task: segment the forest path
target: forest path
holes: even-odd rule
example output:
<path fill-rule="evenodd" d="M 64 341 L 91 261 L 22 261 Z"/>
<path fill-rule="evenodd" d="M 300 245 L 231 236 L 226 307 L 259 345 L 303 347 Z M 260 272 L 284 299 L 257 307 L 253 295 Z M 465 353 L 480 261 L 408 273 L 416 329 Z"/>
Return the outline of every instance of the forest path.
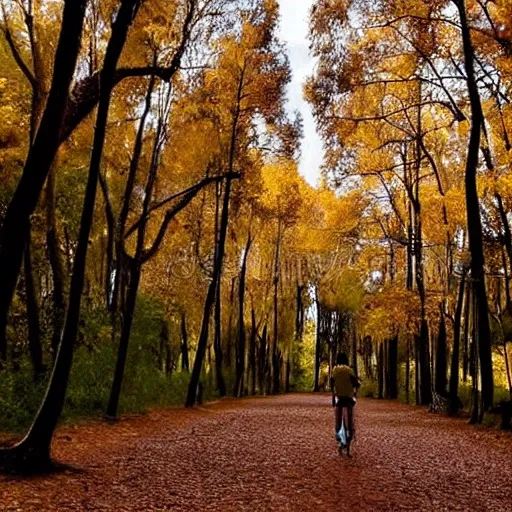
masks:
<path fill-rule="evenodd" d="M 360 399 L 357 408 L 357 437 L 352 458 L 338 457 L 334 438 L 330 397 L 326 395 L 293 394 L 281 397 L 222 401 L 193 410 L 177 409 L 154 411 L 144 416 L 127 418 L 114 425 L 96 423 L 58 429 L 54 453 L 57 459 L 76 468 L 52 475 L 25 479 L 12 479 L 0 475 L 0 510 L 35 511 L 268 511 L 362 511 L 431 510 L 512 511 L 512 437 L 507 434 L 466 425 L 464 421 L 428 414 L 425 410 L 386 401 Z"/>

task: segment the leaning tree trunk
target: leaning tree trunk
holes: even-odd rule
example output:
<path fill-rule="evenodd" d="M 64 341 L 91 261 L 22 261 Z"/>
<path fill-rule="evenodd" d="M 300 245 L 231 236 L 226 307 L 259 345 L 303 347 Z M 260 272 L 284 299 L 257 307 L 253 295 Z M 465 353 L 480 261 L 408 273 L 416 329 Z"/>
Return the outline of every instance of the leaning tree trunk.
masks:
<path fill-rule="evenodd" d="M 60 34 L 55 56 L 52 82 L 45 109 L 36 135 L 28 153 L 21 178 L 7 209 L 0 234 L 0 360 L 6 358 L 7 351 L 6 332 L 8 314 L 12 300 L 21 266 L 24 248 L 30 228 L 30 217 L 36 208 L 40 194 L 59 145 L 59 137 L 72 80 L 74 75 L 81 43 L 81 37 L 87 0 L 66 0 L 63 11 Z"/>
<path fill-rule="evenodd" d="M 464 0 L 456 0 L 454 2 L 459 12 L 464 53 L 464 64 L 472 117 L 465 175 L 467 220 L 471 261 L 471 274 L 473 285 L 477 331 L 477 340 L 480 374 L 482 389 L 482 405 L 485 412 L 492 405 L 494 392 L 490 329 L 488 304 L 485 280 L 483 238 L 479 201 L 477 189 L 476 178 L 479 156 L 481 129 L 484 119 L 480 97 L 474 71 L 474 53 Z"/>
<path fill-rule="evenodd" d="M 117 417 L 119 401 L 126 362 L 131 331 L 132 326 L 141 274 L 140 262 L 131 259 L 129 264 L 130 268 L 129 273 L 129 281 L 126 298 L 126 305 L 123 314 L 123 319 L 118 354 L 112 387 L 106 412 L 106 416 L 113 419 Z"/>
<path fill-rule="evenodd" d="M 131 23 L 134 17 L 137 0 L 126 0 L 122 3 L 112 27 L 112 34 L 107 47 L 103 69 L 101 75 L 102 91 L 98 109 L 89 173 L 85 194 L 84 202 L 70 288 L 69 302 L 64 329 L 54 367 L 45 397 L 32 425 L 23 440 L 13 447 L 0 451 L 0 467 L 22 471 L 38 471 L 51 465 L 51 441 L 64 404 L 78 328 L 82 293 L 84 285 L 86 258 L 93 218 L 98 178 L 104 144 L 112 86 L 112 78 Z M 73 10 L 67 2 L 63 13 L 71 19 L 66 22 L 76 29 L 82 27 L 85 6 L 76 2 Z M 45 119 L 46 111 L 33 147 L 35 147 Z M 63 20 L 63 27 L 68 25 Z M 74 49 L 66 48 L 73 53 Z M 76 10 L 82 14 L 78 16 Z"/>
<path fill-rule="evenodd" d="M 217 286 L 219 278 L 222 273 L 223 262 L 228 225 L 230 192 L 231 188 L 231 177 L 227 177 L 223 204 L 217 255 L 214 265 L 212 280 L 209 286 L 204 306 L 202 326 L 199 338 L 194 364 L 189 383 L 185 405 L 187 407 L 193 407 L 196 401 L 198 387 L 200 376 L 208 341 L 209 327 L 209 322 L 213 305 L 215 301 Z"/>

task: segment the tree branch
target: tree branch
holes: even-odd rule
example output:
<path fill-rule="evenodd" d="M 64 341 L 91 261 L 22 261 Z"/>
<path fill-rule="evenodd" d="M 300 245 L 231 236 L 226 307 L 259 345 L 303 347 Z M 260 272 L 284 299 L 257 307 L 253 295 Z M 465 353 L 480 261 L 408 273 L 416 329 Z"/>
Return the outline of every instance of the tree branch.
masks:
<path fill-rule="evenodd" d="M 16 46 L 9 28 L 7 23 L 7 19 L 5 11 L 2 3 L 2 8 L 4 20 L 4 25 L 2 28 L 7 43 L 14 59 L 19 68 L 27 79 L 33 90 L 38 90 L 39 85 L 34 75 L 25 62 Z"/>

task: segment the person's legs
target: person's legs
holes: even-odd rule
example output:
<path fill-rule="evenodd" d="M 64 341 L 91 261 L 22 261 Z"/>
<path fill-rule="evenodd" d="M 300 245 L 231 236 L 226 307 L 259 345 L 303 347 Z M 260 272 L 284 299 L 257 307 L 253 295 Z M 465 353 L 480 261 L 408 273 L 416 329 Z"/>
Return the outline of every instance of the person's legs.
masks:
<path fill-rule="evenodd" d="M 347 423 L 349 427 L 348 427 L 350 434 L 349 434 L 351 438 L 353 438 L 355 433 L 355 429 L 353 411 L 353 406 L 349 406 L 351 407 L 347 407 L 347 413 L 348 419 Z"/>
<path fill-rule="evenodd" d="M 343 411 L 343 407 L 338 403 L 336 406 L 335 421 L 335 425 L 336 433 L 340 430 L 341 426 L 341 420 Z"/>

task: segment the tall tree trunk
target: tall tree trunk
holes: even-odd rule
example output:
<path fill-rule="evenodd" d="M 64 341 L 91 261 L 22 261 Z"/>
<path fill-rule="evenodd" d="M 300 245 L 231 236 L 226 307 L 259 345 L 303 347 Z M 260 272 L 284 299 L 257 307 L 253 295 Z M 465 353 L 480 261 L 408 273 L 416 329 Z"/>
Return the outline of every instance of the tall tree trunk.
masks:
<path fill-rule="evenodd" d="M 260 395 L 265 393 L 265 378 L 266 372 L 267 350 L 267 326 L 265 323 L 260 341 L 259 353 L 258 362 L 258 383 Z"/>
<path fill-rule="evenodd" d="M 231 177 L 227 177 L 222 212 L 217 256 L 214 265 L 212 280 L 209 286 L 204 306 L 202 326 L 198 342 L 198 346 L 190 379 L 187 394 L 185 405 L 187 407 L 193 407 L 196 401 L 198 387 L 200 376 L 208 341 L 209 328 L 209 324 L 212 308 L 215 300 L 218 281 L 222 271 L 226 238 L 228 226 L 230 193 L 231 187 Z"/>
<path fill-rule="evenodd" d="M 358 376 L 358 368 L 357 347 L 357 332 L 355 322 L 353 319 L 352 324 L 352 334 L 351 332 L 352 340 L 352 367 L 356 376 Z"/>
<path fill-rule="evenodd" d="M 252 241 L 251 234 L 249 231 L 242 261 L 239 283 L 239 311 L 238 334 L 238 341 L 236 365 L 236 371 L 234 395 L 238 397 L 242 395 L 244 386 L 243 379 L 245 363 L 246 342 L 246 338 L 244 317 L 245 289 L 248 256 Z"/>
<path fill-rule="evenodd" d="M 479 200 L 476 183 L 476 175 L 478 164 L 481 130 L 484 119 L 479 93 L 474 71 L 474 53 L 464 0 L 456 0 L 454 2 L 459 12 L 464 53 L 464 65 L 472 115 L 470 137 L 467 156 L 465 177 L 466 193 L 466 203 L 469 243 L 471 258 L 471 274 L 473 285 L 478 329 L 477 333 L 480 364 L 480 374 L 482 385 L 482 403 L 484 412 L 492 405 L 494 391 L 489 316 L 487 295 L 485 281 L 483 239 Z"/>
<path fill-rule="evenodd" d="M 414 219 L 414 247 L 416 278 L 416 284 L 421 303 L 421 318 L 420 335 L 418 341 L 418 353 L 420 370 L 419 377 L 420 394 L 419 395 L 421 404 L 430 404 L 432 397 L 432 381 L 430 363 L 429 336 L 429 332 L 426 313 L 426 299 L 424 279 L 423 251 L 422 234 L 422 214 L 420 196 L 421 162 L 423 153 L 422 144 L 422 85 L 420 80 L 418 83 L 418 102 L 416 143 L 415 148 L 416 156 L 415 175 L 414 180 L 411 180 L 409 193 L 413 207 Z"/>
<path fill-rule="evenodd" d="M 221 310 L 221 289 L 222 281 L 221 276 L 219 273 L 216 293 L 216 297 L 214 309 L 214 338 L 215 368 L 216 383 L 220 398 L 227 395 L 226 386 L 223 374 L 223 362 L 222 339 Z M 215 208 L 215 220 L 214 233 L 215 237 L 214 254 L 214 262 L 218 257 L 218 252 L 219 248 L 218 241 L 220 214 L 220 203 L 222 191 L 222 183 L 216 183 Z"/>
<path fill-rule="evenodd" d="M 384 397 L 384 344 L 381 342 L 379 342 L 378 351 L 377 372 L 378 370 L 378 398 L 381 399 Z"/>
<path fill-rule="evenodd" d="M 43 358 L 41 342 L 39 316 L 39 308 L 33 274 L 31 250 L 31 238 L 30 233 L 25 247 L 24 258 L 24 270 L 26 297 L 26 304 L 28 323 L 28 335 L 29 349 L 35 380 L 39 379 L 44 370 Z"/>
<path fill-rule="evenodd" d="M 398 398 L 398 336 L 395 336 L 388 341 L 388 354 L 389 390 L 388 394 L 390 399 L 394 399 Z"/>
<path fill-rule="evenodd" d="M 389 362 L 389 341 L 385 340 L 383 343 L 383 365 L 382 363 L 384 379 L 383 381 L 384 387 L 384 397 L 389 400 L 390 396 L 390 385 Z"/>
<path fill-rule="evenodd" d="M 125 185 L 122 202 L 117 222 L 112 229 L 113 233 L 115 253 L 115 260 L 112 261 L 113 268 L 109 277 L 114 281 L 107 288 L 109 310 L 112 315 L 112 321 L 115 332 L 117 320 L 117 313 L 120 306 L 123 310 L 123 287 L 126 276 L 128 263 L 125 257 L 125 239 L 126 225 L 128 218 L 134 190 L 136 183 L 137 172 L 143 149 L 146 121 L 150 113 L 154 90 L 156 81 L 154 76 L 152 75 L 149 80 L 144 102 L 144 108 L 142 112 L 133 147 L 127 179 Z M 111 211 L 107 207 L 107 221 L 112 215 Z"/>
<path fill-rule="evenodd" d="M 419 350 L 419 335 L 414 335 L 414 350 L 415 372 L 415 401 L 416 405 L 421 405 L 420 388 L 420 373 Z"/>
<path fill-rule="evenodd" d="M 232 349 L 233 327 L 233 306 L 235 302 L 234 298 L 235 296 L 235 287 L 236 279 L 234 276 L 231 281 L 230 300 L 229 305 L 229 309 L 228 326 L 226 340 L 226 366 L 231 369 L 232 363 Z"/>
<path fill-rule="evenodd" d="M 181 331 L 182 339 L 181 343 L 182 363 L 181 367 L 183 371 L 189 371 L 189 366 L 188 343 L 188 337 L 186 323 L 186 315 L 184 310 L 181 316 Z"/>
<path fill-rule="evenodd" d="M 510 398 L 512 399 L 512 379 L 509 360 L 507 349 L 507 342 L 505 341 L 503 345 L 504 355 L 505 368 L 506 372 L 508 388 Z"/>
<path fill-rule="evenodd" d="M 498 210 L 503 227 L 504 238 L 504 243 L 505 247 L 509 260 L 510 267 L 512 270 L 512 238 L 510 226 L 501 195 L 496 192 L 495 195 L 497 202 L 498 206 Z M 510 304 L 510 300 L 507 300 L 507 309 L 512 312 L 512 304 Z M 508 289 L 508 282 L 507 284 L 507 291 Z"/>
<path fill-rule="evenodd" d="M 214 309 L 214 343 L 215 365 L 215 372 L 217 389 L 220 397 L 224 397 L 227 393 L 226 386 L 223 374 L 223 362 L 222 339 L 221 310 L 221 284 L 222 282 L 221 277 L 219 274 L 218 279 L 215 304 Z"/>
<path fill-rule="evenodd" d="M 446 326 L 444 317 L 444 313 L 441 306 L 439 330 L 437 338 L 437 343 L 435 363 L 435 392 L 442 396 L 446 396 L 447 378 L 446 379 L 447 365 L 447 351 L 446 330 Z"/>
<path fill-rule="evenodd" d="M 285 379 L 285 384 L 284 389 L 285 387 L 285 393 L 289 393 L 290 391 L 290 380 L 291 368 L 290 355 L 288 352 L 287 361 L 286 359 Z"/>
<path fill-rule="evenodd" d="M 303 299 L 302 295 L 303 295 L 304 286 L 297 284 L 296 291 L 296 316 L 295 337 L 297 341 L 302 341 L 304 328 L 304 312 Z"/>
<path fill-rule="evenodd" d="M 463 382 L 466 383 L 468 375 L 470 360 L 469 336 L 470 328 L 471 296 L 472 292 L 471 289 L 472 287 L 467 285 L 466 287 L 464 311 L 464 315 L 463 354 Z"/>
<path fill-rule="evenodd" d="M 430 365 L 429 336 L 427 320 L 424 318 L 421 323 L 419 342 L 418 348 L 419 352 L 418 356 L 419 360 L 419 367 L 420 405 L 426 405 L 430 403 L 432 399 L 432 390 Z"/>
<path fill-rule="evenodd" d="M 512 302 L 510 292 L 510 276 L 509 271 L 507 267 L 507 263 L 503 248 L 502 249 L 502 258 L 504 274 L 504 286 L 505 290 L 506 308 L 510 315 L 512 313 Z"/>
<path fill-rule="evenodd" d="M 459 406 L 458 393 L 460 373 L 460 349 L 461 327 L 462 316 L 464 301 L 464 294 L 466 286 L 466 272 L 464 268 L 460 283 L 457 304 L 455 314 L 453 331 L 454 335 L 449 386 L 449 404 L 448 411 L 451 416 L 457 414 Z"/>
<path fill-rule="evenodd" d="M 313 391 L 318 393 L 319 389 L 320 370 L 321 354 L 321 308 L 320 303 L 318 297 L 318 288 L 316 285 L 315 290 L 315 296 L 316 314 L 317 320 L 316 324 L 315 345 L 315 355 L 314 378 L 314 387 Z"/>
<path fill-rule="evenodd" d="M 6 331 L 8 314 L 12 300 L 21 266 L 24 248 L 30 228 L 30 217 L 36 208 L 39 197 L 59 144 L 59 137 L 65 110 L 80 48 L 83 23 L 87 0 L 66 0 L 63 11 L 60 33 L 56 51 L 52 82 L 45 109 L 33 143 L 30 147 L 21 178 L 7 209 L 0 234 L 0 358 L 5 360 L 7 353 Z"/>
<path fill-rule="evenodd" d="M 52 271 L 52 275 L 53 289 L 52 293 L 53 307 L 52 317 L 53 321 L 52 348 L 54 356 L 56 356 L 57 350 L 61 335 L 64 321 L 65 309 L 64 275 L 63 264 L 59 247 L 55 214 L 55 178 L 56 168 L 54 163 L 49 172 L 46 187 L 46 195 L 45 200 L 46 212 L 47 232 L 46 237 L 49 263 Z"/>
<path fill-rule="evenodd" d="M 276 249 L 274 267 L 274 277 L 273 281 L 274 287 L 273 306 L 274 304 L 273 319 L 273 340 L 272 349 L 272 392 L 277 395 L 280 391 L 280 379 L 279 374 L 280 374 L 278 350 L 278 327 L 279 323 L 278 308 L 278 287 L 279 283 L 280 261 L 281 229 L 281 220 L 279 217 L 278 221 L 276 243 Z"/>
<path fill-rule="evenodd" d="M 112 418 L 117 418 L 119 401 L 126 362 L 133 318 L 135 311 L 138 288 L 140 282 L 141 270 L 139 263 L 134 260 L 130 261 L 129 281 L 126 300 L 126 308 L 123 314 L 123 318 L 118 355 L 109 401 L 106 412 L 107 417 Z"/>
<path fill-rule="evenodd" d="M 411 348 L 411 339 L 408 334 L 406 344 L 406 358 L 405 381 L 405 387 L 406 403 L 409 404 L 410 402 L 410 370 Z"/>
<path fill-rule="evenodd" d="M 169 349 L 169 336 L 168 325 L 166 321 L 162 319 L 162 325 L 161 325 L 159 341 L 160 341 L 159 351 L 158 358 L 159 359 L 158 364 L 158 369 L 163 372 L 167 373 L 166 356 L 169 352 L 168 347 Z"/>
<path fill-rule="evenodd" d="M 256 341 L 257 333 L 256 316 L 254 308 L 252 308 L 251 313 L 251 333 L 250 338 L 249 361 L 249 367 L 251 375 L 251 394 L 254 395 L 256 394 Z"/>

